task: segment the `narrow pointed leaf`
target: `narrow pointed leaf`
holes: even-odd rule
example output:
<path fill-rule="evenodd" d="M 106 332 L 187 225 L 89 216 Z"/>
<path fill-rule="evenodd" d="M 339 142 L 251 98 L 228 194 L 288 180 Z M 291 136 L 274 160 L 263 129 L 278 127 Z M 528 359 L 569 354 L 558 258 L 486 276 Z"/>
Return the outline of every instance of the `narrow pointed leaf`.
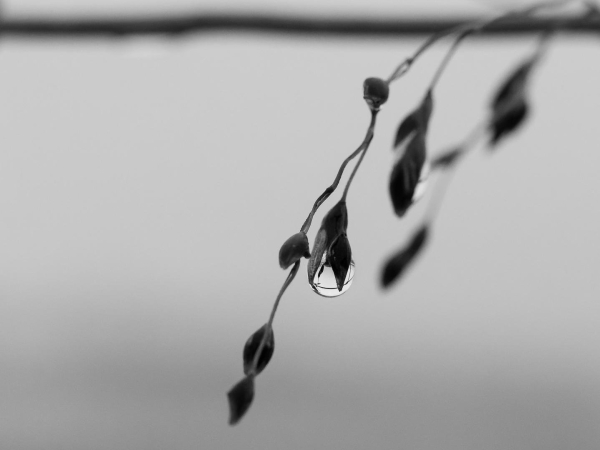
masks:
<path fill-rule="evenodd" d="M 389 191 L 396 214 L 401 218 L 413 202 L 414 193 L 420 177 L 421 171 L 426 160 L 426 154 L 425 139 L 423 133 L 418 132 L 409 143 L 403 156 L 394 166 L 390 178 L 389 187 Z"/>
<path fill-rule="evenodd" d="M 308 262 L 307 266 L 308 280 L 310 285 L 312 285 L 316 274 L 321 264 L 324 255 L 327 250 L 328 246 L 328 241 L 327 232 L 321 228 L 316 235 L 311 256 Z"/>
<path fill-rule="evenodd" d="M 342 291 L 350 265 L 352 260 L 350 243 L 345 233 L 338 237 L 331 246 L 329 253 L 329 261 L 334 274 L 338 291 Z"/>
<path fill-rule="evenodd" d="M 253 365 L 255 357 L 261 342 L 266 332 L 267 326 L 266 324 L 249 337 L 244 347 L 243 353 L 244 373 L 249 375 Z M 270 332 L 260 354 L 257 365 L 255 374 L 258 375 L 267 366 L 273 355 L 275 345 L 273 328 Z"/>
<path fill-rule="evenodd" d="M 388 287 L 395 281 L 399 279 L 406 270 L 414 261 L 423 249 L 428 239 L 428 226 L 424 225 L 413 234 L 409 242 L 388 260 L 384 266 L 382 273 L 381 283 L 384 288 Z"/>
<path fill-rule="evenodd" d="M 404 140 L 417 131 L 419 122 L 418 117 L 418 110 L 415 110 L 404 119 L 399 126 L 396 135 L 394 142 L 394 149 L 401 145 Z"/>
<path fill-rule="evenodd" d="M 230 414 L 229 419 L 229 425 L 236 425 L 246 413 L 251 405 L 254 397 L 254 376 L 247 376 L 235 385 L 227 394 L 228 398 Z"/>
<path fill-rule="evenodd" d="M 284 242 L 279 252 L 279 264 L 282 269 L 286 269 L 303 257 L 308 258 L 310 257 L 309 245 L 307 235 L 302 231 L 293 235 Z"/>
<path fill-rule="evenodd" d="M 501 108 L 507 102 L 512 102 L 515 98 L 520 97 L 522 98 L 526 87 L 526 83 L 531 70 L 536 60 L 531 58 L 520 64 L 507 78 L 500 86 L 493 99 L 492 105 L 492 109 L 497 110 Z"/>
<path fill-rule="evenodd" d="M 394 148 L 398 148 L 402 144 L 404 140 L 408 138 L 417 131 L 426 132 L 433 107 L 433 101 L 431 91 L 428 91 L 421 104 L 402 121 L 398 128 L 394 142 Z"/>

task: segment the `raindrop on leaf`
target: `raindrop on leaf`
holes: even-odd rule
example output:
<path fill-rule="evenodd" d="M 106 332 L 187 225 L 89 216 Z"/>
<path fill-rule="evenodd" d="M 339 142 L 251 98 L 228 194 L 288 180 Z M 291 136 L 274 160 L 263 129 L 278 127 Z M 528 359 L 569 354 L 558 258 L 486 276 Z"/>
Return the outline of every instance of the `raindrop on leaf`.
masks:
<path fill-rule="evenodd" d="M 347 292 L 351 285 L 354 277 L 355 269 L 354 261 L 351 261 L 348 271 L 341 290 L 338 289 L 338 284 L 333 270 L 331 266 L 327 261 L 326 255 L 323 256 L 321 263 L 315 274 L 311 287 L 316 293 L 324 297 L 337 297 Z"/>

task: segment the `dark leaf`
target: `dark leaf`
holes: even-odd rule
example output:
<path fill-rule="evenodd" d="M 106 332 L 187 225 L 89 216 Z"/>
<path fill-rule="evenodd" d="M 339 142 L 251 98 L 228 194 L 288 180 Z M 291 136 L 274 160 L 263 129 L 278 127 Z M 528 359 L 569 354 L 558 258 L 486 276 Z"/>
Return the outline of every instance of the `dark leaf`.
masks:
<path fill-rule="evenodd" d="M 378 110 L 380 106 L 386 102 L 389 96 L 389 86 L 387 82 L 379 78 L 372 77 L 366 79 L 363 84 L 364 95 L 363 96 L 365 100 L 371 109 Z"/>
<path fill-rule="evenodd" d="M 247 376 L 235 385 L 227 394 L 228 398 L 230 412 L 229 423 L 230 425 L 234 425 L 238 423 L 248 410 L 252 403 L 254 396 L 254 376 Z"/>
<path fill-rule="evenodd" d="M 303 257 L 308 258 L 310 257 L 309 245 L 307 235 L 302 231 L 295 234 L 286 240 L 280 249 L 279 254 L 279 264 L 282 269 L 286 269 Z"/>
<path fill-rule="evenodd" d="M 331 209 L 325 216 L 322 221 L 321 228 L 327 230 L 328 240 L 328 246 L 341 234 L 346 231 L 348 224 L 348 215 L 346 203 L 345 201 L 340 201 L 335 205 Z"/>
<path fill-rule="evenodd" d="M 419 122 L 418 117 L 418 110 L 416 110 L 411 113 L 403 120 L 399 126 L 397 131 L 396 136 L 394 143 L 394 149 L 401 145 L 403 141 L 413 133 L 417 131 Z"/>
<path fill-rule="evenodd" d="M 350 244 L 346 234 L 342 233 L 332 244 L 329 251 L 328 258 L 336 280 L 338 291 L 342 291 L 350 265 L 352 260 Z"/>
<path fill-rule="evenodd" d="M 390 177 L 389 190 L 395 212 L 401 218 L 413 202 L 414 193 L 420 177 L 421 171 L 426 160 L 426 151 L 424 134 L 419 132 L 413 136 L 400 160 L 395 164 Z"/>
<path fill-rule="evenodd" d="M 406 139 L 412 134 L 420 131 L 424 133 L 427 131 L 428 125 L 432 110 L 433 104 L 431 91 L 428 91 L 421 104 L 402 121 L 397 131 L 394 143 L 394 148 L 397 148 Z"/>
<path fill-rule="evenodd" d="M 327 233 L 322 227 L 316 235 L 312 253 L 307 265 L 308 279 L 310 285 L 312 285 L 317 271 L 321 265 L 322 260 L 328 248 L 328 242 Z"/>
<path fill-rule="evenodd" d="M 495 112 L 502 108 L 508 102 L 513 102 L 518 98 L 522 98 L 523 96 L 529 74 L 536 61 L 536 58 L 531 58 L 520 64 L 501 85 L 493 99 L 492 108 Z"/>
<path fill-rule="evenodd" d="M 431 161 L 431 170 L 447 168 L 452 166 L 457 163 L 460 158 L 464 152 L 464 148 L 458 147 L 442 154 L 438 156 Z"/>
<path fill-rule="evenodd" d="M 244 374 L 249 375 L 253 365 L 258 349 L 267 329 L 267 325 L 265 324 L 258 330 L 254 334 L 250 336 L 245 344 L 243 352 Z M 258 360 L 255 375 L 258 375 L 267 365 L 273 356 L 275 344 L 274 343 L 274 333 L 272 327 L 271 330 L 264 345 Z"/>
<path fill-rule="evenodd" d="M 384 288 L 388 287 L 393 282 L 399 278 L 415 259 L 415 258 L 422 250 L 427 241 L 428 235 L 428 225 L 423 225 L 411 238 L 409 242 L 387 261 L 382 272 L 382 277 L 381 281 Z"/>
<path fill-rule="evenodd" d="M 528 113 L 528 108 L 527 104 L 523 99 L 511 105 L 510 109 L 506 110 L 505 113 L 494 118 L 491 124 L 491 131 L 492 135 L 490 140 L 490 144 L 493 148 L 497 144 L 502 137 L 509 134 L 518 128 L 522 124 Z"/>

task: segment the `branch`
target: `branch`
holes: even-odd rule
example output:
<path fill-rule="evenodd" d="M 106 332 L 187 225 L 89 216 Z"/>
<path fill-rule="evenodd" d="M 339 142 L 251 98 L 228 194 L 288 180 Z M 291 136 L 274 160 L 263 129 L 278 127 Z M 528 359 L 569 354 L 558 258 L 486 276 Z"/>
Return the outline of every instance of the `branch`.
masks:
<path fill-rule="evenodd" d="M 81 37 L 91 38 L 154 35 L 164 35 L 175 36 L 192 33 L 223 33 L 246 32 L 318 36 L 349 37 L 367 36 L 372 37 L 412 36 L 419 37 L 456 27 L 462 24 L 476 21 L 477 17 L 435 18 L 420 17 L 389 19 L 316 17 L 275 14 L 208 14 L 197 13 L 176 15 L 168 17 L 96 18 L 8 18 L 0 22 L 0 36 L 36 39 L 52 37 L 56 38 Z M 552 29 L 560 19 L 560 31 L 575 34 L 600 33 L 600 14 L 591 14 L 587 17 L 567 18 L 542 18 L 526 17 L 503 20 L 480 31 L 475 37 L 486 36 L 525 35 L 534 34 Z"/>

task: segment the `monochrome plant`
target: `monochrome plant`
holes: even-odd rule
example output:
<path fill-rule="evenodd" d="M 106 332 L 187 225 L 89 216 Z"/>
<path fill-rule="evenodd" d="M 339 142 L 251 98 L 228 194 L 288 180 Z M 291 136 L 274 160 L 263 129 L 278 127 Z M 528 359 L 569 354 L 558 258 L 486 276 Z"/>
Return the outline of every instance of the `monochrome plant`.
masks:
<path fill-rule="evenodd" d="M 529 112 L 528 92 L 532 77 L 547 49 L 551 38 L 561 27 L 561 22 L 566 16 L 556 15 L 553 29 L 542 33 L 535 51 L 512 69 L 493 95 L 488 114 L 463 141 L 431 158 L 427 146 L 430 119 L 434 109 L 434 92 L 444 70 L 461 43 L 468 37 L 505 20 L 530 16 L 554 8 L 561 8 L 573 3 L 582 6 L 581 15 L 600 14 L 597 6 L 590 2 L 565 1 L 540 3 L 500 15 L 490 19 L 466 24 L 432 35 L 409 57 L 400 63 L 387 79 L 372 77 L 363 82 L 363 97 L 370 111 L 370 121 L 363 141 L 342 163 L 333 182 L 316 200 L 308 216 L 298 232 L 285 241 L 279 252 L 279 263 L 282 270 L 292 267 L 277 296 L 267 323 L 249 337 L 243 349 L 243 369 L 245 377 L 228 392 L 231 425 L 238 423 L 250 407 L 254 398 L 255 378 L 268 366 L 275 349 L 273 321 L 282 296 L 297 274 L 303 257 L 308 259 L 307 269 L 308 283 L 314 292 L 324 297 L 336 297 L 346 292 L 352 284 L 355 267 L 348 231 L 349 217 L 346 201 L 351 184 L 368 150 L 373 137 L 378 113 L 389 97 L 391 84 L 403 76 L 426 50 L 441 39 L 452 38 L 452 44 L 435 73 L 420 102 L 400 123 L 393 141 L 395 157 L 389 178 L 389 193 L 393 210 L 399 218 L 404 217 L 415 203 L 421 199 L 433 173 L 444 172 L 451 175 L 465 156 L 485 142 L 491 151 L 524 124 Z M 389 256 L 382 266 L 380 282 L 385 290 L 401 279 L 423 251 L 430 240 L 435 218 L 438 213 L 451 176 L 447 176 L 433 187 L 424 216 L 406 243 Z M 308 235 L 315 213 L 337 188 L 347 165 L 358 156 L 357 161 L 347 181 L 340 200 L 325 214 L 310 249 Z"/>

